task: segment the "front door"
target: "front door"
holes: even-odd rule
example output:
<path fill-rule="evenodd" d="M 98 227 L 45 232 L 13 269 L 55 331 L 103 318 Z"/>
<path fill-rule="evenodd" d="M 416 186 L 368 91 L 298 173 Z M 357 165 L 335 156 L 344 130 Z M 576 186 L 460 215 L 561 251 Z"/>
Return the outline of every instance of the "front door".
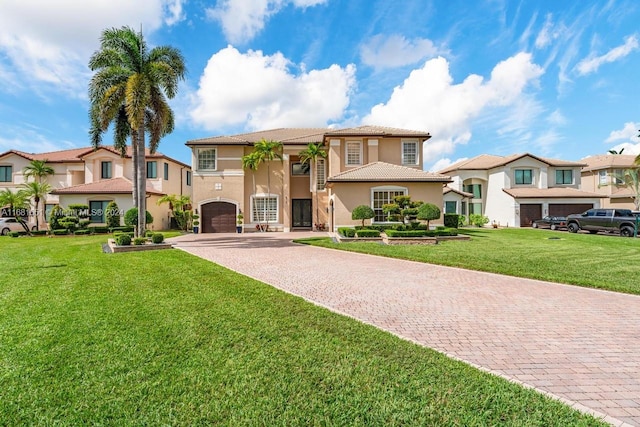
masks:
<path fill-rule="evenodd" d="M 292 227 L 312 227 L 312 199 L 292 199 Z"/>

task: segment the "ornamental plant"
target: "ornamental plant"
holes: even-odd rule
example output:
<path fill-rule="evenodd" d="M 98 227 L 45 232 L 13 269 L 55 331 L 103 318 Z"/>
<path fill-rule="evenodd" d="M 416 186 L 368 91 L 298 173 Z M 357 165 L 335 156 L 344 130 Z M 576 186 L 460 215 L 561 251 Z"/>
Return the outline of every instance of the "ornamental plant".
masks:
<path fill-rule="evenodd" d="M 364 222 L 366 219 L 370 219 L 375 217 L 375 213 L 371 207 L 366 205 L 358 205 L 352 212 L 352 220 L 362 220 L 362 227 L 364 227 Z"/>

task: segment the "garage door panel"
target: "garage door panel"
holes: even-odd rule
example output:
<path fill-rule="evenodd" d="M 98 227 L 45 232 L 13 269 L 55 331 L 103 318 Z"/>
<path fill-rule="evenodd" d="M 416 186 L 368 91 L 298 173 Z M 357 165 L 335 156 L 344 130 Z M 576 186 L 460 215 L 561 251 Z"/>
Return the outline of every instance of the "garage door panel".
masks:
<path fill-rule="evenodd" d="M 542 204 L 520 204 L 520 227 L 530 227 L 533 221 L 537 220 L 542 218 Z"/>
<path fill-rule="evenodd" d="M 578 214 L 586 211 L 593 208 L 593 204 L 587 204 L 584 203 L 580 204 L 549 204 L 549 216 L 567 216 L 571 214 Z"/>
<path fill-rule="evenodd" d="M 228 202 L 213 202 L 201 206 L 202 216 L 201 214 L 202 232 L 205 233 L 222 233 L 235 232 L 236 226 L 236 205 Z"/>

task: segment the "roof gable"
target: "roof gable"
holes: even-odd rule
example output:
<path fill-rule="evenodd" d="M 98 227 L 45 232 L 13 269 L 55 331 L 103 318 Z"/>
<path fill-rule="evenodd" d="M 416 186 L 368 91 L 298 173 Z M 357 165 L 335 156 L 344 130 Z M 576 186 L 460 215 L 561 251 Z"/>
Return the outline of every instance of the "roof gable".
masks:
<path fill-rule="evenodd" d="M 553 167 L 581 167 L 586 164 L 583 163 L 567 161 L 556 159 L 540 157 L 529 153 L 523 153 L 519 154 L 514 154 L 507 156 L 502 156 L 483 154 L 470 159 L 463 160 L 439 171 L 441 173 L 448 173 L 459 170 L 488 170 L 507 165 L 521 159 L 528 157 L 537 161 Z"/>
<path fill-rule="evenodd" d="M 418 169 L 382 162 L 374 162 L 349 170 L 340 173 L 334 176 L 326 178 L 328 182 L 389 182 L 393 181 L 398 182 L 441 182 L 439 183 L 451 182 L 450 177 L 436 173 L 423 171 Z"/>

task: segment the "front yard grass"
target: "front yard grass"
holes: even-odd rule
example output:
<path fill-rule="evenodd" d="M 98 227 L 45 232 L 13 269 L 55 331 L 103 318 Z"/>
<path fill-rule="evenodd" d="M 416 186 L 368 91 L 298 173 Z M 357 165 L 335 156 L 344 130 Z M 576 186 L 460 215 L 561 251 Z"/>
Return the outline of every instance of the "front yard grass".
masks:
<path fill-rule="evenodd" d="M 635 294 L 640 294 L 640 262 L 640 238 L 624 238 L 614 235 L 571 234 L 567 232 L 533 229 L 508 229 L 462 228 L 459 233 L 471 235 L 470 241 L 449 241 L 434 245 L 410 245 L 390 246 L 373 243 L 334 243 L 328 238 L 301 239 L 297 242 L 331 248 L 476 270 L 577 285 Z"/>
<path fill-rule="evenodd" d="M 3 425 L 413 425 L 505 425 L 538 426 L 606 425 L 554 400 L 361 323 L 339 315 L 178 250 L 105 254 L 99 249 L 104 235 L 64 239 L 8 238 L 0 240 L 0 419 Z"/>

